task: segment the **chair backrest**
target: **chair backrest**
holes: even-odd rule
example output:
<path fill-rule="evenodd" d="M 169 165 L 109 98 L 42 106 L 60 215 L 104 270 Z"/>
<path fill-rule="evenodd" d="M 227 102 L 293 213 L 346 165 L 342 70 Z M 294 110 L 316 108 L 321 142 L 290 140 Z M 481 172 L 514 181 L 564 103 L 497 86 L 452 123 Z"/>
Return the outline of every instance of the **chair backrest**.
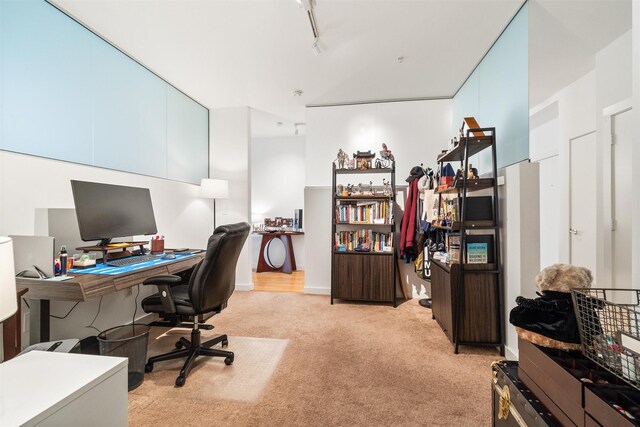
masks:
<path fill-rule="evenodd" d="M 189 296 L 195 312 L 199 314 L 221 309 L 235 290 L 235 272 L 239 255 L 250 231 L 249 223 L 239 223 L 220 226 L 216 228 L 213 235 L 209 238 L 204 259 L 194 267 L 189 284 Z"/>

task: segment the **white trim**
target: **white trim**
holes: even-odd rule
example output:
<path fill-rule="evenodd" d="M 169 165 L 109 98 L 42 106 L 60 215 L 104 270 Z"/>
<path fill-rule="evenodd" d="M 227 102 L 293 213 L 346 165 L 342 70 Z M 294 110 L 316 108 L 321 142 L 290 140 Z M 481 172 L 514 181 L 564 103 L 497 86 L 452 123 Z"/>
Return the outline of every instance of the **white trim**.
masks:
<path fill-rule="evenodd" d="M 253 282 L 249 284 L 236 284 L 235 289 L 237 291 L 252 291 L 254 288 Z"/>
<path fill-rule="evenodd" d="M 628 98 L 624 100 L 617 103 L 604 108 L 602 114 L 603 117 L 613 116 L 624 112 L 628 110 L 632 109 L 632 98 Z"/>
<path fill-rule="evenodd" d="M 505 346 L 505 358 L 508 360 L 519 360 L 519 353 L 518 348 L 514 349 L 508 346 Z"/>
<path fill-rule="evenodd" d="M 305 294 L 324 295 L 330 295 L 331 288 L 321 287 L 311 287 L 305 286 L 304 291 Z"/>

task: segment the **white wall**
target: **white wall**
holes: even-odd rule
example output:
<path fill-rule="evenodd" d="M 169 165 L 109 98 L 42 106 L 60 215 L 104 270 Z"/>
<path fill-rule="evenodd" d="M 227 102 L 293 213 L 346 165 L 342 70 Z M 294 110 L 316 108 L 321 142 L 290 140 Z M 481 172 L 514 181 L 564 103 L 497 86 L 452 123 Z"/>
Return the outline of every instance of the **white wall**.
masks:
<path fill-rule="evenodd" d="M 506 356 L 510 359 L 517 359 L 518 352 L 517 335 L 514 328 L 509 322 L 509 314 L 515 305 L 515 301 L 518 296 L 535 297 L 536 287 L 533 280 L 539 270 L 540 260 L 539 231 L 538 227 L 539 221 L 538 213 L 540 209 L 539 200 L 536 196 L 539 192 L 539 171 L 538 164 L 525 161 L 499 170 L 498 175 L 504 177 L 504 185 L 499 186 L 500 214 L 504 292 L 504 300 L 503 321 L 505 325 L 505 348 Z"/>
<path fill-rule="evenodd" d="M 150 188 L 158 230 L 165 235 L 167 247 L 183 247 L 204 248 L 211 228 L 208 222 L 212 216 L 211 209 L 205 200 L 198 198 L 198 186 L 144 176 L 13 153 L 0 151 L 0 235 L 15 234 L 34 235 L 36 223 L 36 208 L 73 208 L 74 204 L 69 180 L 74 179 Z M 51 339 L 57 339 L 74 337 L 81 338 L 96 334 L 95 330 L 87 328 L 98 311 L 99 300 L 93 300 L 78 305 L 66 320 L 51 319 Z M 100 330 L 132 321 L 135 291 L 132 296 L 126 297 L 124 291 L 104 297 L 94 326 Z M 65 315 L 73 304 L 66 302 L 51 302 L 52 315 Z M 139 300 L 155 290 L 141 286 Z M 145 314 L 138 307 L 137 319 Z"/>
<path fill-rule="evenodd" d="M 248 107 L 236 107 L 234 108 L 212 109 L 210 113 L 210 177 L 229 180 L 230 199 L 216 201 L 216 225 L 227 224 L 244 221 L 250 223 L 251 202 L 250 175 L 250 142 L 251 138 L 250 111 Z M 236 290 L 249 290 L 253 288 L 251 272 L 250 244 L 246 243 L 241 253 L 236 268 Z"/>
<path fill-rule="evenodd" d="M 251 223 L 264 223 L 264 218 L 285 217 L 294 218 L 294 209 L 303 209 L 303 221 L 305 220 L 304 203 L 305 159 L 305 136 L 289 136 L 287 137 L 253 138 L 251 144 Z M 304 270 L 305 265 L 304 248 L 304 236 L 293 236 L 292 241 L 298 270 Z M 252 268 L 256 269 L 261 241 L 261 235 L 251 235 L 251 250 Z"/>
<path fill-rule="evenodd" d="M 597 263 L 588 267 L 594 272 L 594 283 L 599 286 L 609 286 L 611 282 L 611 268 L 609 256 L 611 248 L 610 222 L 611 180 L 610 164 L 611 160 L 606 123 L 602 113 L 606 107 L 629 98 L 632 92 L 631 83 L 631 32 L 629 31 L 614 41 L 596 54 L 594 60 L 594 69 L 530 110 L 531 124 L 531 149 L 533 154 L 531 159 L 540 160 L 548 164 L 541 166 L 541 173 L 546 174 L 553 168 L 547 159 L 557 152 L 558 156 L 553 184 L 546 177 L 541 175 L 541 191 L 551 185 L 556 185 L 557 196 L 546 194 L 540 197 L 547 199 L 552 197 L 558 201 L 557 209 L 542 209 L 541 215 L 553 215 L 545 221 L 557 226 L 558 245 L 557 258 L 554 262 L 570 262 L 570 251 L 568 234 L 570 206 L 569 169 L 570 160 L 569 141 L 574 138 L 595 131 L 598 143 L 598 163 L 594 172 L 596 185 L 592 193 L 597 200 L 596 225 L 596 241 L 592 243 L 597 253 Z M 548 262 L 552 262 L 552 257 L 543 257 Z M 543 207 L 549 202 L 545 200 Z"/>
<path fill-rule="evenodd" d="M 382 103 L 345 106 L 307 108 L 305 164 L 306 169 L 305 204 L 305 257 L 306 261 L 305 292 L 330 294 L 331 218 L 332 164 L 340 147 L 350 155 L 358 150 L 378 153 L 384 141 L 396 158 L 396 184 L 403 184 L 412 166 L 422 164 L 435 168 L 436 155 L 446 148 L 451 135 L 451 100 L 430 100 L 422 101 Z M 356 177 L 364 183 L 370 178 Z"/>
<path fill-rule="evenodd" d="M 634 1 L 632 5 L 632 82 L 633 108 L 635 120 L 635 134 L 640 136 L 640 2 Z M 635 226 L 632 231 L 633 252 L 632 257 L 632 286 L 635 288 L 640 288 L 640 248 L 637 246 L 640 241 L 640 227 Z M 632 199 L 632 210 L 633 218 L 637 218 L 640 211 L 640 186 L 634 185 Z M 640 164 L 640 149 L 636 143 L 633 149 L 633 164 L 636 165 Z M 632 182 L 639 182 L 640 178 L 640 168 L 636 167 L 632 171 Z"/>
<path fill-rule="evenodd" d="M 341 147 L 349 156 L 359 150 L 364 151 L 370 150 L 377 154 L 382 148 L 382 143 L 386 143 L 396 159 L 396 182 L 404 181 L 412 167 L 422 162 L 434 168 L 437 154 L 442 150 L 447 148 L 448 142 L 454 135 L 451 134 L 451 100 L 435 100 L 354 105 L 330 107 L 315 107 L 306 109 L 306 186 L 322 186 L 331 185 L 331 165 Z"/>

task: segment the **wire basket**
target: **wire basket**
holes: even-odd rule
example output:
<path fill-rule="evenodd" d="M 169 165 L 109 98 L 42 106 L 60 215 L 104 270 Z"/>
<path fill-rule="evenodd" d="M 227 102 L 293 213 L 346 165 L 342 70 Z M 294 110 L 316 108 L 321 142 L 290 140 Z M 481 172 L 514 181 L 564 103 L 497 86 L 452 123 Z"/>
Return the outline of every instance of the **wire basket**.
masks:
<path fill-rule="evenodd" d="M 640 294 L 640 290 L 628 289 L 580 289 L 571 291 L 577 318 L 583 354 L 634 387 L 640 390 Z"/>

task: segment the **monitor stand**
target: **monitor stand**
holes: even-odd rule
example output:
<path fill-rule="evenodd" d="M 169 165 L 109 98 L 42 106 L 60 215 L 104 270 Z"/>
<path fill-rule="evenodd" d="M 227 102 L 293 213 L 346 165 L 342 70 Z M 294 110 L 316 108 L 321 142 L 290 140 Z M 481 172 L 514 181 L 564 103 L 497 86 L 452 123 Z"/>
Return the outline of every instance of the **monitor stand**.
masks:
<path fill-rule="evenodd" d="M 147 240 L 142 242 L 131 242 L 113 243 L 105 245 L 88 246 L 82 247 L 77 247 L 76 250 L 81 250 L 85 253 L 94 251 L 95 252 L 101 252 L 103 261 L 107 261 L 132 256 L 132 253 L 127 249 L 132 247 L 139 246 L 140 253 L 144 253 L 144 245 L 149 244 Z"/>

